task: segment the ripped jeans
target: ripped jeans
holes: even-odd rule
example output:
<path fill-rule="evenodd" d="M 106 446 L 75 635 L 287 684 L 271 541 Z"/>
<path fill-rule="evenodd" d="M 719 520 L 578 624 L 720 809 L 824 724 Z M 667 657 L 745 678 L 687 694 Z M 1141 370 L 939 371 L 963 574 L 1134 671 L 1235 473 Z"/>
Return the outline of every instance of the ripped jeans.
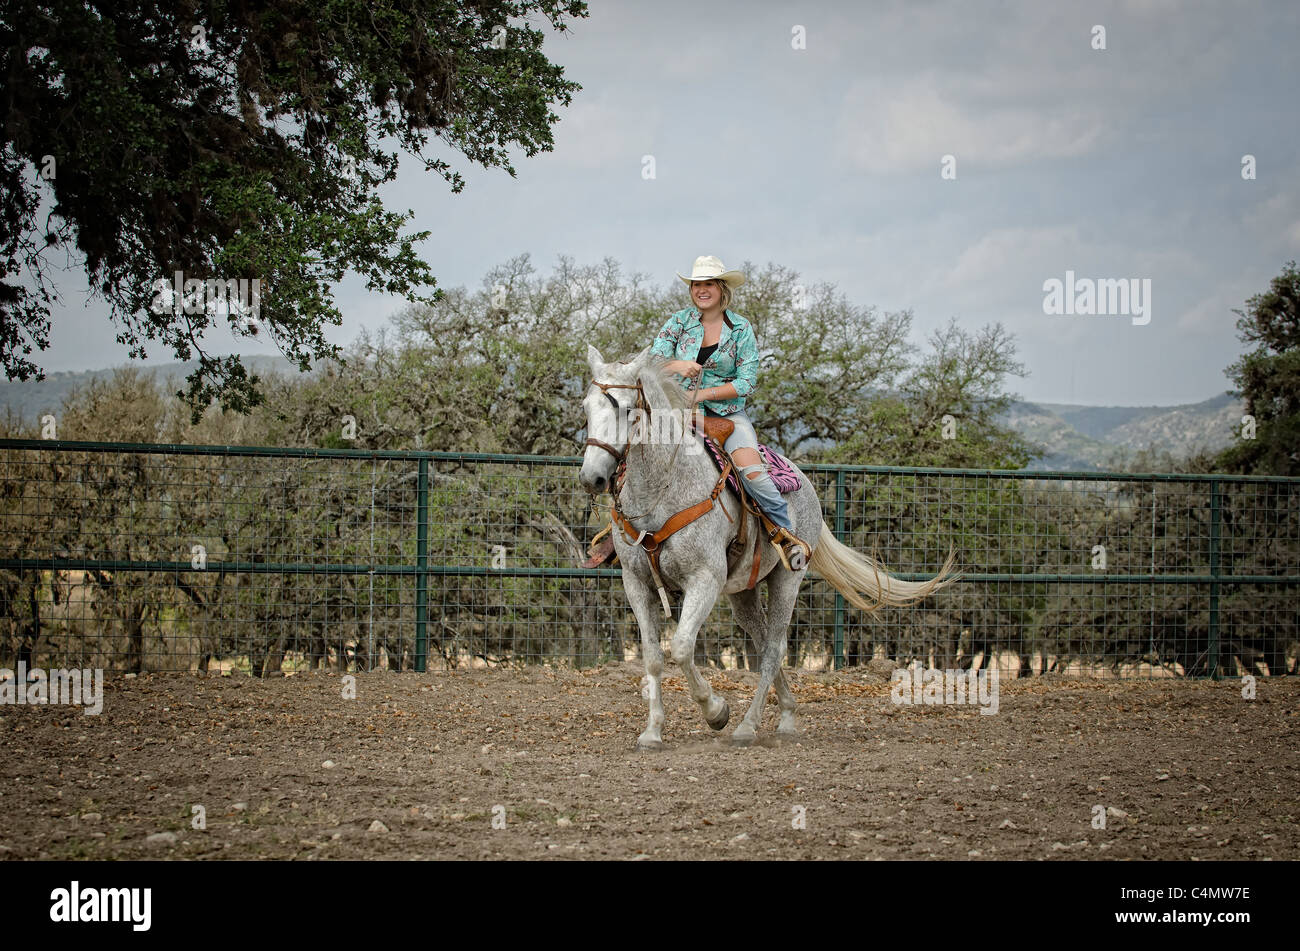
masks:
<path fill-rule="evenodd" d="M 793 533 L 794 527 L 789 515 L 787 503 L 777 490 L 764 466 L 760 464 L 737 468 L 738 476 L 745 489 L 774 523 Z M 752 423 L 742 411 L 721 418 L 731 420 L 735 425 L 734 431 L 724 444 L 724 448 L 729 454 L 738 448 L 749 448 L 758 451 L 758 440 Z"/>

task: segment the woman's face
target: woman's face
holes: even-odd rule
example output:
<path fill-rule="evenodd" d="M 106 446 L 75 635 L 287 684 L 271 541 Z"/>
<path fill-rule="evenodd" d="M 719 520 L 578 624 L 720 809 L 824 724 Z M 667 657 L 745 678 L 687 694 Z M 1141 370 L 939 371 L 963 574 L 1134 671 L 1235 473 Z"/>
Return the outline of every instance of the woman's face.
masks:
<path fill-rule="evenodd" d="M 706 310 L 719 305 L 721 300 L 721 295 L 717 280 L 691 281 L 691 297 L 696 306 L 702 310 Z"/>

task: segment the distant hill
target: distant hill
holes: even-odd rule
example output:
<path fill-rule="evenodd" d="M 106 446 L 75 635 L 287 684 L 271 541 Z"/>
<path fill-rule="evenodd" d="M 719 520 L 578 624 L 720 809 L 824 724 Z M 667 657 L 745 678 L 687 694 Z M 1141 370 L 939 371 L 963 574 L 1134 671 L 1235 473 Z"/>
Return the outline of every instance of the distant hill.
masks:
<path fill-rule="evenodd" d="M 1244 401 L 1225 393 L 1199 403 L 1174 406 L 1124 407 L 1095 407 L 1059 404 L 1016 402 L 1003 417 L 1003 423 L 1046 449 L 1043 454 L 1031 463 L 1031 467 L 1054 470 L 1082 470 L 1109 469 L 1143 449 L 1154 449 L 1181 456 L 1203 449 L 1216 451 L 1227 447 L 1233 440 L 1244 412 Z"/>
<path fill-rule="evenodd" d="M 43 381 L 0 382 L 0 414 L 7 407 L 17 418 L 34 425 L 41 415 L 58 411 L 67 396 L 93 379 L 110 377 L 114 369 L 88 371 L 67 371 L 49 372 Z M 151 377 L 161 385 L 171 378 L 175 380 L 177 389 L 183 388 L 185 378 L 198 367 L 198 360 L 151 366 L 134 364 L 130 366 Z M 282 357 L 261 355 L 244 355 L 241 360 L 251 373 L 266 373 L 274 369 L 287 374 L 298 374 L 297 366 Z"/>
<path fill-rule="evenodd" d="M 1230 445 L 1244 412 L 1244 402 L 1225 393 L 1199 403 L 1174 406 L 1123 407 L 1095 407 L 1066 404 L 1015 402 L 1002 418 L 1002 423 L 1046 450 L 1028 465 L 1033 468 L 1056 470 L 1101 470 L 1113 468 L 1138 450 L 1152 448 L 1181 456 L 1199 449 L 1218 450 Z M 41 382 L 0 382 L 0 413 L 5 407 L 21 418 L 35 424 L 41 414 L 58 410 L 67 395 L 93 378 L 111 375 L 111 370 L 51 373 Z M 140 368 L 162 384 L 171 376 L 179 385 L 198 364 L 193 361 Z M 249 371 L 263 373 L 274 370 L 296 375 L 297 367 L 282 357 L 244 356 Z"/>

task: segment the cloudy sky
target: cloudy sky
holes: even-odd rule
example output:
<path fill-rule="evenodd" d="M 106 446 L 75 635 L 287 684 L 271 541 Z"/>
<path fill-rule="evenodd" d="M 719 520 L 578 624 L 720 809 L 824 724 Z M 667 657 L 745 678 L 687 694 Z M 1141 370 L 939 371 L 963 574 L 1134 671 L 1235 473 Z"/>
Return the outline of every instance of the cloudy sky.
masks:
<path fill-rule="evenodd" d="M 467 188 L 458 196 L 410 162 L 384 193 L 390 208 L 414 210 L 413 230 L 433 231 L 424 251 L 442 286 L 480 286 L 487 269 L 525 251 L 543 271 L 563 253 L 586 265 L 610 255 L 628 269 L 669 281 L 699 254 L 718 254 L 727 264 L 775 262 L 798 270 L 804 283 L 831 282 L 857 304 L 913 311 L 916 343 L 952 318 L 969 328 L 1000 320 L 1012 333 L 1030 375 L 1012 385 L 1027 400 L 1102 405 L 1165 405 L 1204 400 L 1230 386 L 1222 370 L 1240 351 L 1232 312 L 1300 253 L 1299 4 L 1290 1 L 1226 3 L 1184 0 L 876 2 L 592 2 L 590 17 L 547 39 L 546 53 L 584 87 L 556 127 L 554 153 L 516 160 L 516 180 L 500 171 L 466 170 Z M 95 368 L 126 361 L 102 307 L 85 301 L 84 283 L 68 279 L 44 364 L 50 370 Z M 1137 325 L 1130 316 L 1045 315 L 1043 282 L 1067 277 L 1150 280 L 1150 321 Z M 363 327 L 378 328 L 398 304 L 349 281 L 339 291 L 345 323 L 331 338 L 345 343 Z M 1255 179 L 1242 178 L 1246 155 L 1254 156 Z M 230 339 L 211 338 L 215 351 L 231 350 Z M 643 177 L 645 155 L 654 159 L 654 178 Z"/>

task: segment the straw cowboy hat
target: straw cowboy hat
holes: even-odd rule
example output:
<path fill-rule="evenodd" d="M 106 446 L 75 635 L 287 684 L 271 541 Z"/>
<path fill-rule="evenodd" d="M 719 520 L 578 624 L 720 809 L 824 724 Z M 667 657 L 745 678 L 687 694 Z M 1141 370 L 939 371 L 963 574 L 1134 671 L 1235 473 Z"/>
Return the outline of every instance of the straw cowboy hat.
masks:
<path fill-rule="evenodd" d="M 717 280 L 725 282 L 730 288 L 734 289 L 742 285 L 745 281 L 745 277 L 741 272 L 734 270 L 726 271 L 720 259 L 715 256 L 699 256 L 695 259 L 691 275 L 687 277 L 678 273 L 678 277 L 689 285 L 692 281 Z"/>

